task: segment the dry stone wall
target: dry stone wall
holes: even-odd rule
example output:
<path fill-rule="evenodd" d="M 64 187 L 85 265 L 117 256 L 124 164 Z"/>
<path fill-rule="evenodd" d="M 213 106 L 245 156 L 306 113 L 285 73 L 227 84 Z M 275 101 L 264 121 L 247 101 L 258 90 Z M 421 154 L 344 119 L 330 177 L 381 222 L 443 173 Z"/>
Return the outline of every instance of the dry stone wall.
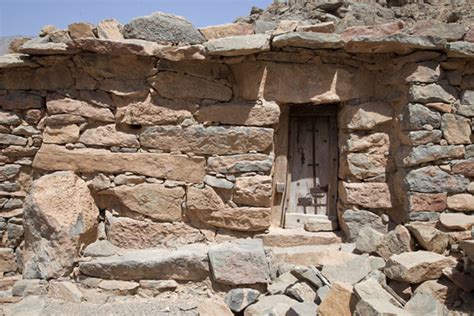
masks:
<path fill-rule="evenodd" d="M 95 27 L 84 23 L 72 24 L 68 30 L 44 29 L 43 35 L 24 44 L 18 53 L 0 57 L 0 203 L 0 276 L 11 277 L 20 272 L 25 279 L 75 278 L 90 287 L 133 293 L 155 293 L 176 285 L 152 283 L 160 281 L 199 282 L 207 279 L 225 289 L 247 286 L 240 294 L 255 302 L 255 289 L 272 294 L 245 310 L 245 315 L 259 315 L 279 301 L 284 312 L 291 308 L 317 308 L 322 315 L 333 313 L 339 300 L 344 314 L 355 311 L 363 316 L 371 311 L 414 314 L 420 305 L 412 291 L 444 275 L 453 287 L 468 294 L 473 273 L 472 236 L 474 201 L 474 133 L 474 44 L 454 26 L 446 26 L 444 37 L 405 34 L 402 23 L 361 27 L 340 33 L 327 32 L 328 24 L 297 31 L 298 22 L 286 21 L 267 34 L 256 34 L 248 25 L 234 24 L 205 28 L 199 33 L 184 20 L 171 21 L 169 15 L 157 14 L 134 20 L 123 29 L 116 21 L 108 20 Z M 278 148 L 289 109 L 301 106 L 325 107 L 330 104 L 338 104 L 339 162 L 337 216 L 342 233 L 278 230 L 279 193 L 274 182 L 282 155 Z M 71 284 L 49 285 L 49 293 L 74 293 L 79 301 L 85 300 Z M 162 27 L 182 30 L 172 41 L 163 34 L 156 34 Z M 436 309 L 449 303 L 445 297 L 428 302 Z M 354 243 L 350 251 L 342 251 L 341 240 Z M 246 308 L 235 302 L 228 304 L 236 313 Z M 296 301 L 313 303 L 302 307 L 295 307 Z M 464 268 L 455 268 L 456 260 L 465 262 Z M 374 291 L 383 292 L 374 303 Z"/>

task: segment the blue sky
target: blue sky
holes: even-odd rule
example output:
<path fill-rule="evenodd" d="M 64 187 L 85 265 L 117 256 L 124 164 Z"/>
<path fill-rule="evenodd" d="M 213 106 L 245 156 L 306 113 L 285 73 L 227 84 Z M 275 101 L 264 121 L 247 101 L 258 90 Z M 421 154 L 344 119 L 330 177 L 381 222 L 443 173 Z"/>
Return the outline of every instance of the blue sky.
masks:
<path fill-rule="evenodd" d="M 273 0 L 0 0 L 0 36 L 26 35 L 31 36 L 37 35 L 42 26 L 49 24 L 62 28 L 66 28 L 68 24 L 82 21 L 96 23 L 103 19 L 114 17 L 124 24 L 135 17 L 149 14 L 155 11 L 161 11 L 186 16 L 196 27 L 232 22 L 236 17 L 248 15 L 253 5 L 264 8 L 270 4 Z"/>

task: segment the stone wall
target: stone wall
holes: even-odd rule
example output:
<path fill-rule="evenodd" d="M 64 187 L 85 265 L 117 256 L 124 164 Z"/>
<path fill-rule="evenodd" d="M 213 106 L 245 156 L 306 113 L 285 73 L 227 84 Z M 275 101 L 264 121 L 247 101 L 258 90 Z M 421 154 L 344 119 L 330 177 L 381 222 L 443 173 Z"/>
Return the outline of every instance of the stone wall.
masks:
<path fill-rule="evenodd" d="M 204 245 L 246 237 L 263 239 L 265 246 L 284 246 L 287 241 L 269 238 L 269 229 L 282 225 L 274 216 L 282 207 L 272 178 L 287 166 L 278 162 L 288 153 L 277 149 L 282 131 L 280 123 L 291 106 L 338 104 L 339 154 L 338 217 L 345 241 L 358 241 L 363 228 L 368 227 L 391 238 L 406 222 L 422 222 L 449 239 L 449 246 L 469 238 L 474 220 L 474 159 L 473 130 L 474 104 L 474 43 L 455 41 L 457 29 L 449 29 L 447 38 L 409 35 L 400 32 L 401 23 L 347 30 L 344 34 L 301 31 L 286 22 L 271 34 L 246 34 L 247 28 L 237 24 L 204 28 L 199 35 L 201 44 L 179 46 L 135 39 L 113 39 L 92 35 L 77 26 L 70 27 L 67 43 L 34 39 L 22 46 L 21 54 L 0 56 L 0 179 L 1 195 L 0 226 L 2 263 L 0 271 L 5 277 L 22 271 L 25 278 L 51 279 L 69 275 L 88 244 L 106 238 L 113 246 L 125 249 L 173 249 L 192 244 L 196 247 L 192 253 L 199 258 L 196 273 L 177 277 L 174 270 L 165 270 L 163 276 L 185 281 L 202 279 L 209 271 Z M 80 273 L 97 277 L 103 273 L 99 262 L 80 264 Z M 125 272 L 115 267 L 128 280 L 150 277 L 148 271 Z M 376 249 L 384 259 L 412 248 L 395 249 Z M 228 285 L 247 284 L 241 280 L 219 279 L 214 270 L 214 277 Z M 135 35 L 141 33 L 131 23 L 124 28 Z M 155 267 L 167 269 L 174 262 L 170 259 Z M 246 251 L 254 246 L 245 244 L 235 246 Z M 66 34 L 56 30 L 45 38 Z M 450 247 L 446 244 L 436 252 L 444 253 Z M 161 258 L 162 250 L 153 250 Z"/>

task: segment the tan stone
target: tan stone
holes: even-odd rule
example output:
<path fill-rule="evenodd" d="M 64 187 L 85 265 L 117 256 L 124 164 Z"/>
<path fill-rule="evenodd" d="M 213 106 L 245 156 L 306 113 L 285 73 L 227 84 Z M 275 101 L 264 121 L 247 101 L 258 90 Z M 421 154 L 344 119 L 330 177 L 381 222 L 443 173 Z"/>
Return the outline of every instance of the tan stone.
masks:
<path fill-rule="evenodd" d="M 349 152 L 365 152 L 371 154 L 373 153 L 384 154 L 388 153 L 390 145 L 390 139 L 388 134 L 384 133 L 375 133 L 367 135 L 360 135 L 352 133 L 349 134 L 347 139 L 344 143 L 343 149 Z"/>
<path fill-rule="evenodd" d="M 17 269 L 14 250 L 10 248 L 0 248 L 0 279 L 2 279 L 5 272 L 15 272 Z"/>
<path fill-rule="evenodd" d="M 385 154 L 363 153 L 350 153 L 344 158 L 346 159 L 341 159 L 341 162 L 339 170 L 339 174 L 340 178 L 346 178 L 350 176 L 354 176 L 358 179 L 364 179 L 381 176 L 384 176 L 388 169 L 387 162 L 388 164 L 388 158 Z"/>
<path fill-rule="evenodd" d="M 185 119 L 192 117 L 189 107 L 180 103 L 178 104 L 166 104 L 156 99 L 148 98 L 144 101 L 135 101 L 123 107 L 117 108 L 116 117 L 118 122 L 133 125 L 156 125 L 180 123 Z"/>
<path fill-rule="evenodd" d="M 47 101 L 47 110 L 50 115 L 61 114 L 70 114 L 77 115 L 92 119 L 97 121 L 110 122 L 114 122 L 115 120 L 114 116 L 109 109 L 92 105 L 83 101 L 76 100 L 58 95 L 49 95 Z"/>
<path fill-rule="evenodd" d="M 270 220 L 271 212 L 269 208 L 250 208 L 246 207 L 236 208 L 230 208 L 224 205 L 223 201 L 211 187 L 207 186 L 202 189 L 193 187 L 189 187 L 187 193 L 187 211 L 186 215 L 201 222 L 212 226 L 234 230 L 245 231 L 259 231 L 267 229 L 270 225 Z"/>
<path fill-rule="evenodd" d="M 192 98 L 203 99 L 211 99 L 221 101 L 228 101 L 232 99 L 233 93 L 231 89 L 226 85 L 220 82 L 209 80 L 208 79 L 195 76 L 178 73 L 164 71 L 159 73 L 154 79 L 152 85 L 162 97 L 173 99 L 188 99 Z"/>
<path fill-rule="evenodd" d="M 355 308 L 356 301 L 355 296 L 353 292 L 353 287 L 349 284 L 344 283 L 340 282 L 333 282 L 329 291 L 327 295 L 322 302 L 319 307 L 318 311 L 319 315 L 324 316 L 340 315 L 341 316 L 351 316 L 352 312 Z"/>
<path fill-rule="evenodd" d="M 199 230 L 181 222 L 171 223 L 161 223 L 146 221 L 140 221 L 123 217 L 118 217 L 107 216 L 107 238 L 113 244 L 121 248 L 138 249 L 165 247 L 178 247 L 183 245 L 197 243 L 205 241 L 205 237 Z"/>
<path fill-rule="evenodd" d="M 98 37 L 104 39 L 119 40 L 123 39 L 123 36 L 121 32 L 122 28 L 122 26 L 117 20 L 113 19 L 108 19 L 101 21 L 97 26 L 97 33 Z"/>
<path fill-rule="evenodd" d="M 257 235 L 256 238 L 261 238 L 265 247 L 292 247 L 308 245 L 320 245 L 337 244 L 342 242 L 341 235 L 333 232 L 322 232 L 314 233 L 306 231 L 302 229 L 287 229 L 276 227 L 271 227 L 268 233 Z"/>
<path fill-rule="evenodd" d="M 470 120 L 466 118 L 452 114 L 443 114 L 441 126 L 443 133 L 444 137 L 449 144 L 470 144 L 471 129 Z"/>
<path fill-rule="evenodd" d="M 474 211 L 474 195 L 469 194 L 465 193 L 467 194 L 456 194 L 448 197 L 447 200 L 447 205 L 449 209 L 457 211 L 469 212 Z"/>
<path fill-rule="evenodd" d="M 452 113 L 454 110 L 453 106 L 450 104 L 443 103 L 439 102 L 434 102 L 436 103 L 429 103 L 425 104 L 426 107 L 437 110 L 441 112 L 448 113 Z"/>
<path fill-rule="evenodd" d="M 69 89 L 74 83 L 74 79 L 71 74 L 71 69 L 64 64 L 58 63 L 48 67 L 41 67 L 33 69 L 23 68 L 15 68 L 11 70 L 0 72 L 0 89 L 15 90 L 50 90 Z"/>
<path fill-rule="evenodd" d="M 311 25 L 305 25 L 297 26 L 296 31 L 299 32 L 310 32 L 327 33 L 331 33 L 335 32 L 335 23 L 331 21 L 332 22 L 324 22 Z"/>
<path fill-rule="evenodd" d="M 295 31 L 299 23 L 299 21 L 295 20 L 280 20 L 278 24 L 276 29 L 273 31 L 273 35 L 276 35 Z"/>
<path fill-rule="evenodd" d="M 203 106 L 196 112 L 197 120 L 202 123 L 207 122 L 212 122 L 229 125 L 263 126 L 270 125 L 278 123 L 280 114 L 280 108 L 275 102 L 259 101 L 258 102 L 246 103 L 215 104 L 207 106 Z"/>
<path fill-rule="evenodd" d="M 156 43 L 137 39 L 121 39 L 117 40 L 109 39 L 85 38 L 80 38 L 73 41 L 71 45 L 72 46 L 79 49 L 103 55 L 116 55 L 120 56 L 127 55 L 150 56 L 154 56 L 156 51 L 160 49 L 160 45 Z"/>
<path fill-rule="evenodd" d="M 451 171 L 455 174 L 461 174 L 465 176 L 466 177 L 474 177 L 474 158 L 470 160 L 463 161 L 453 164 Z"/>
<path fill-rule="evenodd" d="M 435 228 L 433 224 L 430 223 L 414 222 L 407 225 L 406 226 L 410 232 L 414 235 L 419 244 L 426 250 L 431 251 L 442 254 L 444 253 L 448 245 L 449 241 L 449 236 Z"/>
<path fill-rule="evenodd" d="M 216 25 L 204 27 L 199 29 L 202 35 L 208 40 L 225 37 L 230 36 L 243 35 L 247 35 L 254 34 L 253 24 L 241 23 L 227 23 L 229 24 Z"/>
<path fill-rule="evenodd" d="M 177 46 L 165 46 L 161 45 L 159 50 L 155 51 L 155 54 L 157 57 L 172 61 L 193 60 L 204 60 L 206 57 L 206 51 L 203 45 L 197 44 L 199 45 Z"/>
<path fill-rule="evenodd" d="M 88 38 L 94 38 L 95 36 L 93 32 L 93 25 L 92 25 L 88 23 L 73 23 L 68 26 L 69 36 L 70 34 L 71 39 Z"/>
<path fill-rule="evenodd" d="M 110 151 L 98 149 L 83 149 L 69 150 L 60 146 L 43 144 L 35 157 L 33 163 L 33 167 L 38 169 L 51 171 L 62 170 L 71 170 L 76 172 L 93 174 L 98 172 L 115 174 L 129 172 L 148 176 L 173 180 L 201 183 L 205 174 L 204 167 L 205 160 L 201 157 L 189 157 L 185 155 L 156 154 L 152 153 L 111 153 Z"/>
<path fill-rule="evenodd" d="M 270 35 L 262 34 L 256 34 L 252 35 L 229 36 L 224 38 L 212 39 L 205 43 L 205 46 L 207 50 L 209 55 L 218 56 L 224 56 L 228 57 L 237 56 L 250 55 L 256 53 L 270 50 Z"/>
<path fill-rule="evenodd" d="M 141 147 L 136 134 L 119 131 L 114 123 L 110 125 L 104 125 L 93 128 L 88 129 L 83 132 L 78 141 L 86 145 L 101 146 L 116 146 L 123 147 L 136 148 Z"/>
<path fill-rule="evenodd" d="M 365 103 L 355 106 L 347 105 L 343 107 L 339 115 L 340 126 L 344 128 L 356 130 L 370 130 L 378 125 L 386 123 L 391 121 L 393 117 L 393 110 L 390 104 L 382 102 L 368 102 L 370 103 Z"/>
<path fill-rule="evenodd" d="M 273 129 L 267 128 L 252 127 L 232 126 L 215 126 L 205 127 L 202 125 L 193 125 L 188 127 L 174 126 L 155 126 L 146 128 L 140 135 L 140 141 L 142 146 L 146 148 L 155 148 L 167 151 L 175 151 L 190 152 L 200 154 L 227 154 L 246 153 L 250 151 L 254 151 L 265 152 L 273 145 Z"/>
<path fill-rule="evenodd" d="M 383 24 L 379 24 L 371 26 L 354 26 L 346 28 L 341 34 L 345 40 L 348 40 L 355 36 L 376 36 L 389 35 L 397 33 L 401 31 L 406 24 L 402 21 L 392 22 Z"/>
<path fill-rule="evenodd" d="M 185 190 L 180 187 L 168 188 L 163 184 L 153 184 L 145 183 L 134 186 L 120 186 L 98 192 L 98 203 L 99 207 L 111 210 L 113 209 L 119 212 L 124 212 L 125 214 L 134 213 L 138 213 L 138 217 L 143 216 L 161 221 L 181 221 L 181 205 L 184 200 Z"/>
<path fill-rule="evenodd" d="M 245 62 L 231 66 L 235 78 L 239 96 L 247 100 L 256 100 L 262 98 L 280 103 L 305 103 L 320 104 L 333 103 L 372 96 L 374 92 L 374 76 L 364 71 L 359 71 L 346 67 L 334 67 L 334 65 L 281 63 L 256 61 L 258 62 Z"/>
<path fill-rule="evenodd" d="M 447 193 L 421 193 L 415 192 L 408 196 L 409 210 L 412 212 L 421 212 L 425 211 L 432 212 L 441 212 L 445 210 L 447 206 Z"/>
<path fill-rule="evenodd" d="M 414 294 L 419 293 L 424 293 L 428 294 L 432 296 L 442 303 L 449 305 L 455 302 L 458 298 L 461 293 L 461 289 L 457 288 L 452 282 L 445 278 L 441 278 L 437 280 L 429 280 L 424 282 L 416 288 Z"/>
<path fill-rule="evenodd" d="M 59 144 L 74 143 L 78 141 L 79 139 L 80 128 L 74 124 L 69 125 L 59 126 L 47 126 L 44 132 L 43 137 L 43 143 Z"/>
<path fill-rule="evenodd" d="M 197 309 L 198 315 L 205 316 L 231 316 L 235 315 L 232 312 L 224 302 L 220 300 L 216 300 L 207 299 L 200 301 L 197 307 Z"/>
<path fill-rule="evenodd" d="M 440 216 L 440 223 L 445 227 L 449 229 L 458 230 L 468 230 L 472 228 L 474 224 L 474 216 L 461 213 L 442 213 Z"/>
<path fill-rule="evenodd" d="M 240 205 L 253 206 L 266 207 L 270 207 L 272 194 L 272 179 L 270 176 L 266 176 L 256 175 L 257 176 L 242 177 L 238 177 L 236 181 L 234 194 L 233 199 L 234 202 Z"/>
<path fill-rule="evenodd" d="M 354 183 L 340 182 L 340 186 L 339 191 L 341 195 L 340 197 L 344 203 L 348 204 L 357 205 L 367 208 L 391 208 L 392 206 L 390 192 L 387 183 Z"/>
<path fill-rule="evenodd" d="M 387 262 L 384 272 L 389 278 L 410 283 L 413 284 L 420 283 L 427 280 L 439 278 L 442 274 L 442 270 L 447 267 L 453 267 L 457 262 L 452 258 L 446 257 L 442 255 L 426 251 L 417 251 L 415 252 L 408 252 L 392 256 Z"/>
<path fill-rule="evenodd" d="M 58 282 L 54 281 L 49 283 L 48 292 L 48 297 L 71 303 L 81 303 L 84 297 L 83 293 L 79 289 L 75 284 L 69 281 L 62 281 Z"/>
<path fill-rule="evenodd" d="M 26 252 L 24 269 L 26 278 L 56 278 L 67 275 L 72 271 L 75 259 L 79 254 L 81 243 L 87 245 L 97 238 L 97 218 L 99 211 L 85 182 L 69 170 L 43 176 L 34 182 L 25 203 L 24 211 L 25 241 Z"/>

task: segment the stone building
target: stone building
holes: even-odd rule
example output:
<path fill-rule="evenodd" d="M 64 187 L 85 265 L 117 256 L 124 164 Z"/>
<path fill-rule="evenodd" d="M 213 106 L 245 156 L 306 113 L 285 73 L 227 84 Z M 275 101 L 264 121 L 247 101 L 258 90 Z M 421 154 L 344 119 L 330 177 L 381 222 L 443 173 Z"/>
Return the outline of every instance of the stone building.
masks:
<path fill-rule="evenodd" d="M 418 33 L 406 33 L 402 21 L 372 26 L 354 26 L 336 34 L 331 22 L 309 25 L 284 20 L 271 32 L 256 34 L 251 24 L 232 24 L 195 29 L 185 19 L 160 13 L 133 20 L 123 27 L 112 19 L 94 26 L 84 23 L 71 24 L 68 30 L 44 28 L 40 37 L 23 44 L 18 53 L 0 56 L 0 187 L 2 206 L 0 213 L 0 270 L 5 286 L 15 283 L 10 303 L 26 298 L 6 311 L 16 314 L 33 291 L 81 305 L 84 313 L 107 293 L 153 296 L 166 290 L 207 282 L 215 297 L 227 293 L 228 306 L 197 304 L 197 309 L 203 316 L 220 307 L 223 315 L 243 310 L 262 293 L 270 293 L 245 310 L 245 315 L 262 315 L 273 308 L 277 315 L 316 313 L 323 315 L 376 315 L 388 313 L 416 315 L 420 308 L 431 308 L 434 314 L 455 305 L 459 312 L 470 313 L 472 298 L 474 199 L 474 30 L 457 24 L 422 23 Z"/>

